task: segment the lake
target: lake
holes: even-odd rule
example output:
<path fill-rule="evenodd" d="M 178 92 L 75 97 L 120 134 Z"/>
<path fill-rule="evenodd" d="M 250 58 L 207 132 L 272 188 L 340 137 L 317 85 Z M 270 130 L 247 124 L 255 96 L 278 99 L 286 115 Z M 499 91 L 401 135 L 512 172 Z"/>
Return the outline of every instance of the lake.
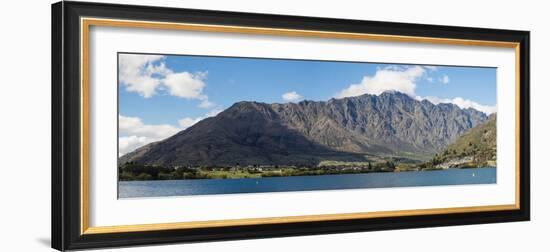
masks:
<path fill-rule="evenodd" d="M 235 179 L 169 180 L 143 181 L 119 181 L 119 198 L 174 196 L 222 194 L 270 192 L 301 191 L 347 189 L 401 187 L 416 186 L 454 185 L 471 184 L 489 184 L 496 183 L 496 168 L 473 168 L 471 169 L 453 169 L 430 171 L 351 174 L 307 176 L 278 177 Z"/>

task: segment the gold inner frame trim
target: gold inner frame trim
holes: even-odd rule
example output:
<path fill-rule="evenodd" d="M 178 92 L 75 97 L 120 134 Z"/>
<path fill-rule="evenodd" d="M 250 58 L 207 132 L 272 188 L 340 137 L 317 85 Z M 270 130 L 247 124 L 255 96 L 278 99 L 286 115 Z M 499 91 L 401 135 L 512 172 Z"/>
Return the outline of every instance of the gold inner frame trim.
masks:
<path fill-rule="evenodd" d="M 503 210 L 511 210 L 516 209 L 514 204 L 510 205 L 498 205 L 482 207 L 466 207 L 411 210 L 384 211 L 365 213 L 333 214 L 277 217 L 238 219 L 201 221 L 170 223 L 112 226 L 90 227 L 85 231 L 85 234 L 113 233 L 122 232 L 153 231 L 175 229 L 206 228 L 211 227 L 224 227 L 237 225 L 241 226 L 246 225 L 271 224 L 279 224 L 295 222 L 308 222 L 334 220 L 341 220 L 362 219 L 379 218 L 397 216 L 406 216 L 425 215 L 442 214 L 457 213 L 480 212 Z"/>
<path fill-rule="evenodd" d="M 211 25 L 188 23 L 176 23 L 111 19 L 90 18 L 80 18 L 81 58 L 81 146 L 81 203 L 81 227 L 80 231 L 81 235 L 92 234 L 168 230 L 249 225 L 274 224 L 301 222 L 360 219 L 406 216 L 498 211 L 520 209 L 520 162 L 520 124 L 519 120 L 520 56 L 519 43 L 511 42 L 441 38 L 376 34 L 335 32 L 312 30 L 284 29 L 241 26 Z M 516 125 L 515 204 L 466 207 L 441 208 L 353 213 L 292 216 L 257 218 L 217 220 L 182 222 L 147 224 L 138 224 L 114 226 L 89 227 L 89 70 L 89 30 L 91 26 L 118 27 L 211 32 L 282 36 L 323 38 L 332 39 L 346 39 L 392 42 L 423 43 L 466 46 L 477 46 L 511 48 L 515 48 L 516 104 Z"/>

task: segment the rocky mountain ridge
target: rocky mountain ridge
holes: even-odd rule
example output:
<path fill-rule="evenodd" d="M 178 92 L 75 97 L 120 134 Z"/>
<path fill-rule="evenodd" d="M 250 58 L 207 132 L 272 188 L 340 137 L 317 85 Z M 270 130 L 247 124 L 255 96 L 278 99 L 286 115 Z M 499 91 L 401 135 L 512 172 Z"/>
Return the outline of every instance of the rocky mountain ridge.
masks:
<path fill-rule="evenodd" d="M 483 113 L 473 109 L 462 109 L 452 104 L 434 104 L 426 100 L 419 101 L 400 92 L 386 92 L 380 95 L 364 95 L 326 101 L 304 101 L 297 103 L 271 104 L 245 101 L 236 103 L 216 116 L 205 119 L 165 140 L 144 146 L 119 158 L 119 163 L 132 162 L 168 166 L 223 166 L 246 165 L 315 165 L 324 160 L 347 161 L 367 161 L 370 155 L 398 157 L 403 157 L 425 161 L 444 149 L 468 130 L 486 121 L 488 117 Z"/>

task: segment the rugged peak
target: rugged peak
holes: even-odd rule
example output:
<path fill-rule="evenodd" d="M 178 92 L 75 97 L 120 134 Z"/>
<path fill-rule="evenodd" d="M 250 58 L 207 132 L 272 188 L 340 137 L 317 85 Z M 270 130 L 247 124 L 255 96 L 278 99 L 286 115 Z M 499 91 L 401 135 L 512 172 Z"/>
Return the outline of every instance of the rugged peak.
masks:
<path fill-rule="evenodd" d="M 218 114 L 215 118 L 234 118 L 245 121 L 250 120 L 252 121 L 261 119 L 264 120 L 263 118 L 272 118 L 276 116 L 270 104 L 263 103 L 250 101 L 241 101 L 243 102 L 238 102 L 234 104 L 229 108 L 225 110 Z"/>
<path fill-rule="evenodd" d="M 388 90 L 378 95 L 365 93 L 365 94 L 360 95 L 341 98 L 333 98 L 328 101 L 333 101 L 331 102 L 342 100 L 358 100 L 379 99 L 407 99 L 414 100 L 414 98 L 406 94 L 399 91 L 393 90 Z"/>
<path fill-rule="evenodd" d="M 408 101 L 415 100 L 417 100 L 407 94 L 398 91 L 392 90 L 387 90 L 389 91 L 385 91 L 377 97 L 390 99 L 397 100 L 404 100 Z"/>
<path fill-rule="evenodd" d="M 241 109 L 246 108 L 258 108 L 268 104 L 254 101 L 241 101 L 235 103 L 229 108 L 227 110 Z"/>
<path fill-rule="evenodd" d="M 379 95 L 382 96 L 392 96 L 405 97 L 403 96 L 407 97 L 411 97 L 410 96 L 402 92 L 395 90 L 387 90 L 385 91 Z"/>

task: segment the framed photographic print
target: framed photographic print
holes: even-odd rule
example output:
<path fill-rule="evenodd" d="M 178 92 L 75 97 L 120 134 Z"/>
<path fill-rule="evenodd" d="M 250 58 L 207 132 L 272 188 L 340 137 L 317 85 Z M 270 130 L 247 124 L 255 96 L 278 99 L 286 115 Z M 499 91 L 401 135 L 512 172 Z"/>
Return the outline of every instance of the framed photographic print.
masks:
<path fill-rule="evenodd" d="M 520 31 L 305 17 L 93 3 L 62 2 L 52 5 L 52 248 L 63 250 L 177 242 L 189 242 L 488 223 L 529 220 L 529 31 Z"/>

